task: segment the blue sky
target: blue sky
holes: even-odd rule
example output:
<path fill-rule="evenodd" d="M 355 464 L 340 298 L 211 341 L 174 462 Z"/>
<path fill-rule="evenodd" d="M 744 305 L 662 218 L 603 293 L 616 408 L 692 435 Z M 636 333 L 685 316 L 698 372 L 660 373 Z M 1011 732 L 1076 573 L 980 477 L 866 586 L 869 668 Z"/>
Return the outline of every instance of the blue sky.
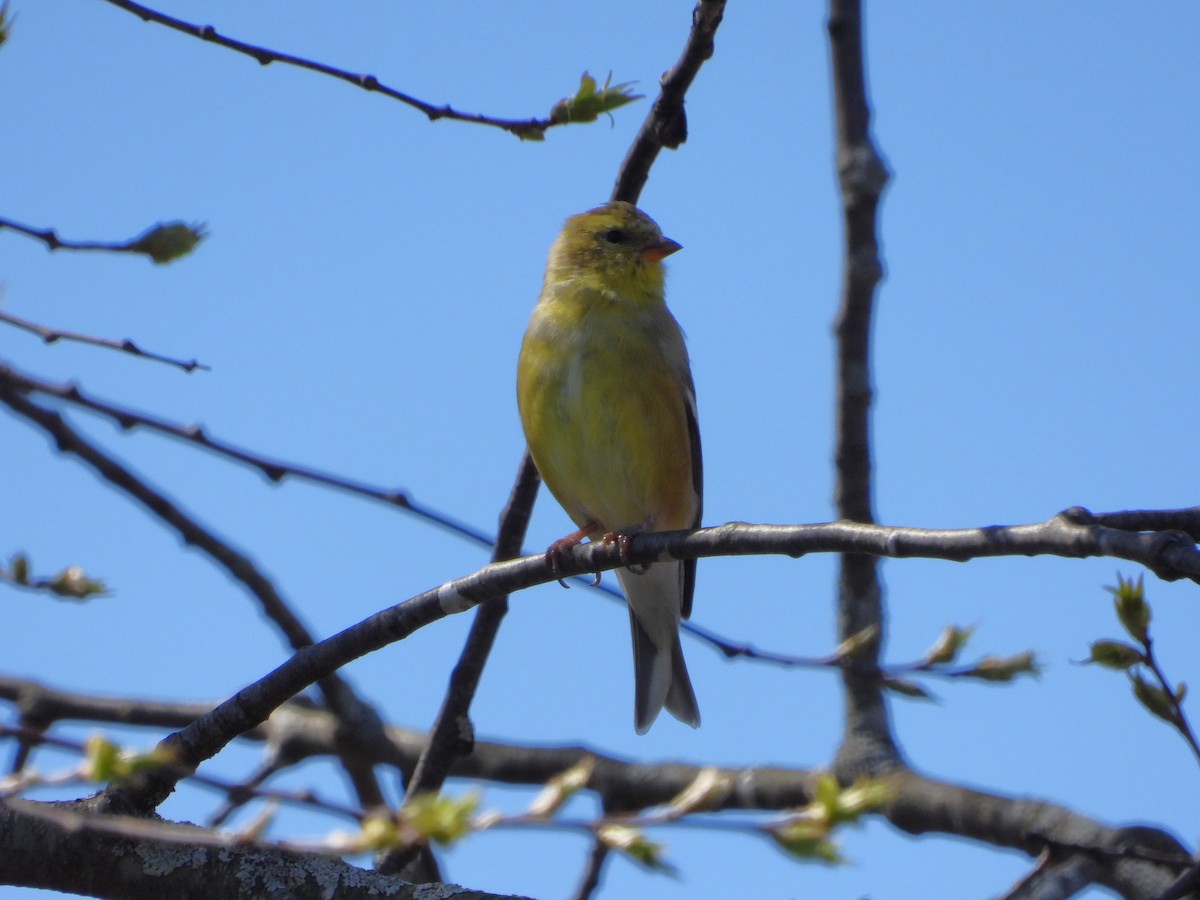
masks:
<path fill-rule="evenodd" d="M 13 2 L 18 23 L 0 54 L 0 215 L 79 239 L 126 239 L 158 220 L 205 221 L 211 235 L 192 257 L 162 268 L 131 257 L 60 253 L 0 232 L 0 281 L 8 313 L 209 363 L 194 375 L 92 348 L 52 345 L 0 326 L 0 355 L 16 366 L 140 410 L 192 423 L 247 449 L 396 488 L 458 519 L 492 529 L 524 448 L 512 389 L 516 355 L 549 245 L 564 218 L 604 200 L 649 101 L 618 110 L 613 122 L 553 130 L 544 144 L 522 143 L 497 130 L 439 121 L 319 75 L 253 61 L 142 21 L 103 2 Z M 883 523 L 945 528 L 1038 521 L 1075 503 L 1099 510 L 1194 505 L 1199 180 L 1197 173 L 1200 7 L 1171 5 L 925 2 L 868 6 L 866 50 L 877 141 L 894 175 L 880 215 L 886 269 L 874 331 L 876 514 Z M 685 250 L 671 258 L 667 298 L 689 337 L 705 451 L 705 522 L 820 522 L 832 517 L 832 322 L 841 263 L 823 5 L 731 2 L 710 60 L 688 96 L 689 142 L 658 159 L 640 203 Z M 962 565 L 914 559 L 884 563 L 891 662 L 918 658 L 945 624 L 976 625 L 975 654 L 1037 650 L 1045 674 L 1007 687 L 934 683 L 940 704 L 892 703 L 896 734 L 911 763 L 927 773 L 991 790 L 1056 800 L 1108 823 L 1155 822 L 1194 842 L 1200 772 L 1182 740 L 1137 709 L 1119 675 L 1074 665 L 1095 638 L 1118 635 L 1105 587 L 1131 568 L 1109 560 L 1005 559 Z M 41 572 L 76 563 L 111 584 L 113 595 L 82 607 L 4 591 L 3 670 L 66 688 L 184 700 L 222 699 L 287 657 L 243 590 L 18 420 L 0 418 L 0 555 L 24 550 Z M 643 738 L 631 729 L 632 677 L 625 612 L 592 592 L 545 586 L 515 597 L 472 712 L 480 736 L 537 743 L 579 742 L 631 759 L 808 766 L 827 764 L 839 738 L 840 700 L 833 675 L 725 660 L 695 639 L 684 643 L 705 723 L 697 732 L 664 718 Z M 248 41 L 360 71 L 428 101 L 501 116 L 541 116 L 589 70 L 652 92 L 683 46 L 691 3 L 359 4 L 344 12 L 303 0 L 220 5 L 165 1 L 157 8 Z M 71 421 L 259 563 L 322 636 L 486 562 L 488 552 L 384 507 L 304 484 L 268 485 L 255 473 L 178 444 L 74 413 Z M 878 821 L 842 837 L 850 868 L 800 866 L 757 839 L 684 829 L 658 834 L 682 875 L 674 881 L 613 861 L 604 897 L 809 896 L 895 898 L 999 894 L 1028 867 L 1023 857 L 936 836 L 912 840 Z M 735 640 L 803 656 L 833 648 L 833 558 L 704 560 L 694 621 Z M 461 615 L 349 666 L 346 675 L 398 725 L 428 727 L 470 621 Z M 588 849 L 577 835 L 483 834 L 445 855 L 447 876 L 466 885 L 551 898 L 573 891 Z M 1173 679 L 1196 682 L 1197 589 L 1148 579 L 1158 651 Z M 536 551 L 571 528 L 565 514 L 543 493 L 526 544 Z M 163 813 L 199 820 L 211 799 L 182 790 Z M 273 834 L 321 834 L 330 823 L 287 813 Z M 313 763 L 285 781 L 341 789 L 329 766 Z M 238 750 L 215 760 L 213 772 L 244 773 L 255 756 Z M 519 810 L 528 794 L 488 789 L 484 803 Z"/>

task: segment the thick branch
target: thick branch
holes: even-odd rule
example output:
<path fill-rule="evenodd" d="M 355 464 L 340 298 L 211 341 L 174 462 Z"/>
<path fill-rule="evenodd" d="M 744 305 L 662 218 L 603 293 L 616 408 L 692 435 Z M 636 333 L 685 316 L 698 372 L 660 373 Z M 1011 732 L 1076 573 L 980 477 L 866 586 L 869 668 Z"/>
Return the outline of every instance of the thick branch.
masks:
<path fill-rule="evenodd" d="M 1188 855 L 1171 836 L 1155 828 L 1113 828 L 1042 801 L 999 796 L 934 781 L 901 768 L 888 778 L 895 795 L 883 813 L 892 823 L 912 834 L 947 833 L 995 846 L 1012 848 L 1037 858 L 1048 850 L 1056 866 L 1070 860 L 1086 863 L 1094 878 L 1126 896 L 1149 897 L 1188 867 Z M 695 780 L 702 770 L 700 765 L 635 763 L 597 753 L 581 746 L 532 746 L 479 742 L 472 754 L 455 765 L 454 776 L 535 787 L 589 757 L 594 763 L 586 788 L 596 793 L 608 812 L 637 810 L 667 802 Z M 717 769 L 717 777 L 726 790 L 712 796 L 714 810 L 772 811 L 798 808 L 811 801 L 815 770 L 756 767 Z M 284 746 L 303 746 L 315 753 L 332 753 L 335 721 L 327 712 L 296 707 L 270 719 L 253 736 Z M 83 717 L 94 703 L 100 721 L 112 702 L 56 692 L 27 682 L 0 679 L 0 696 L 11 697 L 35 692 L 46 702 L 55 702 Z M 377 763 L 408 768 L 424 746 L 422 735 L 391 727 L 392 753 L 378 758 Z M 170 715 L 169 705 L 158 704 L 156 712 Z M 175 715 L 190 715 L 195 707 L 182 707 Z"/>
<path fill-rule="evenodd" d="M 840 518 L 864 523 L 873 521 L 870 440 L 871 375 L 870 370 L 870 329 L 874 292 L 882 271 L 876 234 L 876 210 L 887 173 L 871 141 L 863 56 L 862 16 L 860 0 L 832 0 L 828 26 L 832 58 L 838 174 L 842 201 L 844 245 L 841 301 L 835 327 L 837 341 L 836 464 L 836 507 Z M 890 768 L 899 761 L 899 749 L 895 744 L 878 680 L 852 669 L 843 670 L 845 721 L 838 761 L 839 775 L 845 779 Z M 874 633 L 855 657 L 861 667 L 876 663 L 884 636 L 882 590 L 874 556 L 846 553 L 840 559 L 838 599 L 838 635 L 841 640 L 863 633 Z"/>
<path fill-rule="evenodd" d="M 455 761 L 451 776 L 519 786 L 539 787 L 586 758 L 595 762 L 586 788 L 601 797 L 603 809 L 611 812 L 639 810 L 670 801 L 697 778 L 702 766 L 680 763 L 638 763 L 612 756 L 581 745 L 530 745 L 477 740 L 470 755 Z M 115 699 L 61 691 L 23 679 L 0 677 L 0 697 L 17 705 L 22 711 L 37 709 L 41 722 L 72 720 L 166 728 L 181 728 L 213 710 L 212 704 L 172 704 L 133 698 Z M 270 744 L 278 754 L 294 762 L 336 754 L 336 718 L 324 710 L 289 702 L 241 738 Z M 813 771 L 755 766 L 746 768 L 721 768 L 718 774 L 735 788 L 717 800 L 716 809 L 779 810 L 805 805 L 812 797 Z M 411 772 L 429 742 L 425 733 L 389 725 L 387 746 L 370 746 L 373 763 Z"/>
<path fill-rule="evenodd" d="M 1036 857 L 1048 848 L 1055 861 L 1072 860 L 1088 862 L 1091 881 L 1105 885 L 1123 897 L 1149 900 L 1167 887 L 1189 865 L 1189 854 L 1173 837 L 1158 829 L 1145 827 L 1109 828 L 1060 806 L 1036 800 L 1003 797 L 931 780 L 907 770 L 892 777 L 898 794 L 886 814 L 894 825 L 913 834 L 937 832 L 956 835 L 996 846 L 1014 848 Z"/>
<path fill-rule="evenodd" d="M 560 555 L 553 571 L 542 555 L 492 564 L 474 573 L 446 583 L 381 612 L 313 646 L 302 649 L 281 666 L 164 742 L 186 766 L 194 766 L 215 754 L 237 736 L 264 721 L 272 711 L 311 684 L 353 660 L 406 637 L 425 626 L 489 600 L 560 578 L 637 563 L 734 554 L 783 554 L 797 556 L 810 552 L 866 553 L 897 556 L 923 556 L 961 561 L 976 556 L 1024 555 L 1111 556 L 1137 561 L 1167 577 L 1188 577 L 1200 582 L 1200 549 L 1177 533 L 1139 534 L 1077 524 L 1063 515 L 1041 524 L 956 531 L 928 531 L 843 522 L 803 526 L 760 526 L 733 524 L 691 532 L 651 533 L 634 538 L 625 554 L 617 545 L 587 544 Z M 160 801 L 172 791 L 175 781 L 168 778 L 146 787 Z"/>
<path fill-rule="evenodd" d="M 429 896 L 428 889 L 354 867 L 340 860 L 259 846 L 244 847 L 232 835 L 221 839 L 206 829 L 138 819 L 126 821 L 128 835 L 113 832 L 123 821 L 111 816 L 91 827 L 97 818 L 75 811 L 83 804 L 46 804 L 9 800 L 0 803 L 0 883 L 127 900 L 157 900 L 164 897 L 274 898 L 292 900 L 308 900 L 392 897 L 399 900 Z M 496 895 L 440 884 L 437 896 L 449 900 L 484 900 Z"/>

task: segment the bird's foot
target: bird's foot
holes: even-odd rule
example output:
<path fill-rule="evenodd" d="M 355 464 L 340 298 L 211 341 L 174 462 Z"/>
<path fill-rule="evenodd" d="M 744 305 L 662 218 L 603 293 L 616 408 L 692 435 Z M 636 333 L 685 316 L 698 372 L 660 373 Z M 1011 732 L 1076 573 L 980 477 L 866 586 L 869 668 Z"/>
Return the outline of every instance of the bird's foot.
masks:
<path fill-rule="evenodd" d="M 546 562 L 562 587 L 570 588 L 561 575 L 561 561 L 564 555 L 582 542 L 595 528 L 594 524 L 590 524 L 568 535 L 553 542 L 546 551 L 544 557 Z M 593 586 L 600 582 L 600 574 L 596 572 Z"/>
<path fill-rule="evenodd" d="M 602 540 L 606 547 L 616 542 L 621 561 L 626 564 L 626 568 L 635 574 L 644 574 L 648 568 L 648 564 L 629 564 L 631 552 L 631 537 L 643 529 L 639 528 L 626 531 L 605 533 Z"/>

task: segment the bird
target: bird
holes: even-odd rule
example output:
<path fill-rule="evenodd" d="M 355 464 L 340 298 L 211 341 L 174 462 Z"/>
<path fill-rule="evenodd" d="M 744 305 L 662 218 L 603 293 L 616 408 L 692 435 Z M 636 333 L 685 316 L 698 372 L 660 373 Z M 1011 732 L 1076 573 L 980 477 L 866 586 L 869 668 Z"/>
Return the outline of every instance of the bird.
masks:
<path fill-rule="evenodd" d="M 699 528 L 702 510 L 702 459 L 693 380 L 682 330 L 665 304 L 663 259 L 682 247 L 662 233 L 656 222 L 630 202 L 612 201 L 568 219 L 549 251 L 542 288 L 523 338 L 517 369 L 518 407 L 528 449 L 543 482 L 579 529 L 549 546 L 547 561 L 584 540 L 616 541 L 624 553 L 634 534 Z M 634 657 L 635 731 L 644 735 L 664 707 L 681 722 L 698 728 L 701 718 L 680 645 L 679 623 L 691 615 L 697 562 L 693 559 L 617 569 L 617 577 L 628 604 Z"/>

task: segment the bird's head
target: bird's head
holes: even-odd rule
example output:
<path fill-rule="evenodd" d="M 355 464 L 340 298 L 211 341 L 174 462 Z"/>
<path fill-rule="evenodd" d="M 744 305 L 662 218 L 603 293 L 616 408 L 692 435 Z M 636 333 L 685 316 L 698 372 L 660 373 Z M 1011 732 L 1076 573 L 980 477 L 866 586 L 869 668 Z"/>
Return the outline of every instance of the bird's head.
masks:
<path fill-rule="evenodd" d="M 563 278 L 596 282 L 595 287 L 623 294 L 645 292 L 657 293 L 661 298 L 662 282 L 662 259 L 681 248 L 680 244 L 664 236 L 656 223 L 632 204 L 622 201 L 614 201 L 570 218 L 551 249 L 547 272 L 548 279 Z"/>

